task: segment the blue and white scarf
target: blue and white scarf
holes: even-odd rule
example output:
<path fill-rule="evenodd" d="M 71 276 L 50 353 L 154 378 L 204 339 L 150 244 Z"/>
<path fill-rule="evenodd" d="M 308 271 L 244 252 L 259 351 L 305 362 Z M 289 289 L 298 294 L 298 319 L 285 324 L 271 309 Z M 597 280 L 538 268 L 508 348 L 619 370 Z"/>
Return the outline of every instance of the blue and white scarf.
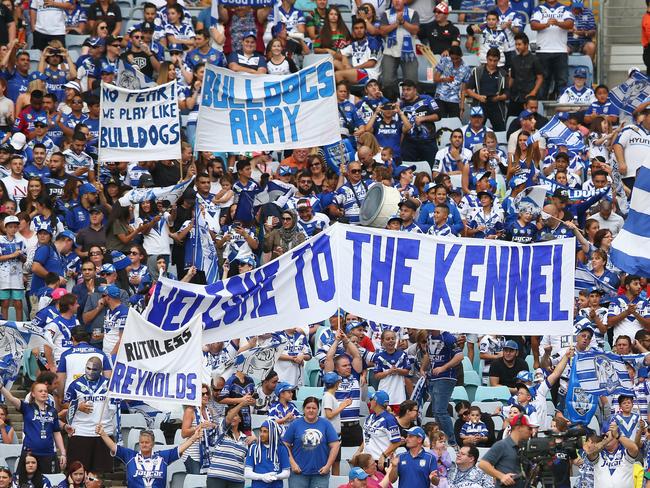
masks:
<path fill-rule="evenodd" d="M 404 28 L 404 34 L 401 52 L 401 59 L 405 61 L 416 61 L 416 56 L 414 48 L 414 43 L 411 34 Z M 397 43 L 397 33 L 401 26 L 388 34 L 387 43 L 387 47 L 394 47 Z M 387 13 L 388 24 L 394 24 L 397 20 L 397 13 L 392 7 Z M 410 23 L 411 20 L 410 15 L 410 10 L 405 7 L 403 11 L 403 21 Z"/>

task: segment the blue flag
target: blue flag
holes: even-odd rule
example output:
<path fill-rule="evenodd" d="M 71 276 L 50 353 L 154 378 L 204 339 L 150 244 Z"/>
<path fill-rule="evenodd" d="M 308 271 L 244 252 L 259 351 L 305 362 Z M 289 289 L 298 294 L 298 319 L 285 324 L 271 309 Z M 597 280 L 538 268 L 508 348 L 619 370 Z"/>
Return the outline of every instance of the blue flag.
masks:
<path fill-rule="evenodd" d="M 598 406 L 598 397 L 584 390 L 581 386 L 578 375 L 577 369 L 575 366 L 576 358 L 574 358 L 569 380 L 565 404 L 564 416 L 573 424 L 581 424 L 587 426 L 590 422 L 595 413 Z"/>
<path fill-rule="evenodd" d="M 43 345 L 53 346 L 50 336 L 41 329 L 34 326 L 29 322 L 0 321 L 0 377 L 7 388 L 10 388 L 17 376 L 23 361 L 24 352 L 29 349 Z"/>
<path fill-rule="evenodd" d="M 619 109 L 621 116 L 631 115 L 638 106 L 650 96 L 650 79 L 644 74 L 635 70 L 623 83 L 611 89 L 609 96 L 611 103 Z"/>
<path fill-rule="evenodd" d="M 342 164 L 346 164 L 351 161 L 354 161 L 356 150 L 353 142 L 348 137 L 339 142 L 323 146 L 321 150 L 323 157 L 330 168 L 338 174 L 340 173 L 339 166 Z"/>
<path fill-rule="evenodd" d="M 204 271 L 207 283 L 214 283 L 220 280 L 218 257 L 216 249 L 210 230 L 215 228 L 214 223 L 210 222 L 211 217 L 208 212 L 201 208 L 197 199 L 195 206 L 194 246 L 194 264 L 198 270 Z"/>

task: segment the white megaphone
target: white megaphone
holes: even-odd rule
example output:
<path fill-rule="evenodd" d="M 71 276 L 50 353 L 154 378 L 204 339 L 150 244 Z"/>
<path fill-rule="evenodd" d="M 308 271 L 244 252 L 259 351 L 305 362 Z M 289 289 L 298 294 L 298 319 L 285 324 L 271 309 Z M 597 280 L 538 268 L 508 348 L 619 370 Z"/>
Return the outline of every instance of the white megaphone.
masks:
<path fill-rule="evenodd" d="M 396 188 L 386 186 L 382 184 L 375 184 L 369 188 L 364 201 L 360 210 L 360 225 L 378 228 L 385 228 L 389 220 L 398 210 L 398 205 L 401 200 L 401 194 Z"/>

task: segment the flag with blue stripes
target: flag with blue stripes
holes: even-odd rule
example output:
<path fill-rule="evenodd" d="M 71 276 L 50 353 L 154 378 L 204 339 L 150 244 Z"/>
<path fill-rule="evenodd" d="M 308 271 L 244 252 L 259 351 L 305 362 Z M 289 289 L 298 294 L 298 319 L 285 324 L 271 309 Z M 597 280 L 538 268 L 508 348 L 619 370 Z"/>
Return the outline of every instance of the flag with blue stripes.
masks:
<path fill-rule="evenodd" d="M 577 369 L 575 365 L 577 358 L 574 358 L 574 367 L 572 367 L 568 383 L 566 398 L 565 403 L 564 416 L 573 424 L 577 424 L 588 425 L 597 410 L 598 404 L 598 397 L 595 395 L 586 391 L 582 386 L 580 382 Z"/>
<path fill-rule="evenodd" d="M 235 219 L 244 222 L 254 222 L 256 213 L 259 207 L 268 203 L 275 203 L 280 209 L 284 207 L 290 198 L 295 194 L 297 190 L 294 185 L 277 180 L 269 180 L 263 188 L 252 190 L 245 190 L 238 193 L 238 201 L 235 215 Z"/>
<path fill-rule="evenodd" d="M 345 138 L 339 142 L 326 145 L 319 150 L 329 167 L 338 175 L 340 172 L 339 166 L 342 164 L 346 164 L 351 161 L 354 161 L 356 150 L 354 146 L 353 139 Z"/>
<path fill-rule="evenodd" d="M 146 201 L 152 200 L 161 201 L 166 200 L 173 204 L 179 199 L 190 184 L 194 181 L 194 176 L 189 179 L 181 182 L 175 185 L 171 185 L 166 187 L 142 188 L 135 188 L 127 192 L 118 200 L 121 206 L 125 207 Z"/>
<path fill-rule="evenodd" d="M 156 82 L 143 73 L 135 66 L 123 59 L 119 59 L 117 63 L 117 69 L 116 67 L 117 76 L 116 85 L 123 88 L 134 90 L 139 90 L 156 86 Z"/>
<path fill-rule="evenodd" d="M 217 282 L 220 278 L 218 257 L 216 247 L 213 239 L 209 231 L 215 227 L 208 222 L 209 215 L 199 204 L 198 199 L 195 204 L 194 248 L 194 264 L 197 269 L 204 271 L 207 283 L 210 284 Z"/>
<path fill-rule="evenodd" d="M 546 139 L 547 146 L 566 146 L 570 152 L 583 152 L 585 148 L 584 140 L 580 132 L 570 130 L 555 114 L 551 120 L 536 132 L 529 137 L 527 144 L 529 145 L 539 141 L 542 137 Z"/>
<path fill-rule="evenodd" d="M 567 191 L 569 201 L 568 204 L 571 205 L 579 204 L 586 201 L 594 196 L 609 192 L 610 188 L 608 185 L 606 188 L 582 190 L 584 189 L 575 189 L 558 183 L 554 180 L 539 175 L 539 181 L 540 185 L 545 187 L 547 197 L 551 197 L 554 191 L 559 188 Z"/>
<path fill-rule="evenodd" d="M 632 194 L 628 216 L 622 228 L 613 241 L 611 246 L 610 259 L 615 266 L 629 274 L 644 276 L 650 276 L 650 255 L 648 251 L 650 247 L 650 168 L 642 167 L 638 170 Z"/>
<path fill-rule="evenodd" d="M 219 3 L 218 0 L 212 0 L 211 5 L 211 25 L 213 26 L 217 24 L 219 19 L 219 12 L 218 7 Z"/>
<path fill-rule="evenodd" d="M 17 376 L 20 368 L 23 362 L 23 358 L 25 351 L 43 345 L 53 346 L 50 335 L 46 333 L 40 328 L 35 326 L 30 322 L 0 321 L 0 377 L 7 388 L 10 388 Z"/>
<path fill-rule="evenodd" d="M 636 108 L 650 96 L 650 79 L 644 74 L 636 70 L 623 82 L 610 90 L 609 99 L 613 105 L 619 109 L 621 115 L 632 114 Z"/>
<path fill-rule="evenodd" d="M 609 284 L 599 278 L 590 271 L 582 266 L 578 266 L 575 271 L 575 293 L 577 297 L 580 290 L 595 288 L 601 290 L 607 295 L 614 296 L 617 294 L 617 290 Z"/>
<path fill-rule="evenodd" d="M 633 382 L 627 369 L 625 362 L 634 362 L 643 357 L 639 355 L 621 356 L 611 352 L 593 351 L 577 353 L 572 369 L 575 369 L 580 386 L 587 392 L 599 396 L 622 395 L 634 395 Z"/>

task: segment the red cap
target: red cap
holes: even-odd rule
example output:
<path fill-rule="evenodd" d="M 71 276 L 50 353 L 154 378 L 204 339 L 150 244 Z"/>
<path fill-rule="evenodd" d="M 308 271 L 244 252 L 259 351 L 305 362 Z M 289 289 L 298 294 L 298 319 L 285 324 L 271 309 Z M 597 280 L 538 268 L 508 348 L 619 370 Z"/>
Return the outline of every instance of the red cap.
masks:
<path fill-rule="evenodd" d="M 434 8 L 434 12 L 438 12 L 444 14 L 449 14 L 450 10 L 450 9 L 447 3 L 443 2 L 441 2 Z"/>
<path fill-rule="evenodd" d="M 528 416 L 524 415 L 516 415 L 510 422 L 510 426 L 513 428 L 517 426 L 522 426 L 533 427 L 529 421 Z"/>
<path fill-rule="evenodd" d="M 63 288 L 57 288 L 52 291 L 51 296 L 53 300 L 57 300 L 61 298 L 63 296 L 68 294 L 68 293 L 67 289 Z"/>

